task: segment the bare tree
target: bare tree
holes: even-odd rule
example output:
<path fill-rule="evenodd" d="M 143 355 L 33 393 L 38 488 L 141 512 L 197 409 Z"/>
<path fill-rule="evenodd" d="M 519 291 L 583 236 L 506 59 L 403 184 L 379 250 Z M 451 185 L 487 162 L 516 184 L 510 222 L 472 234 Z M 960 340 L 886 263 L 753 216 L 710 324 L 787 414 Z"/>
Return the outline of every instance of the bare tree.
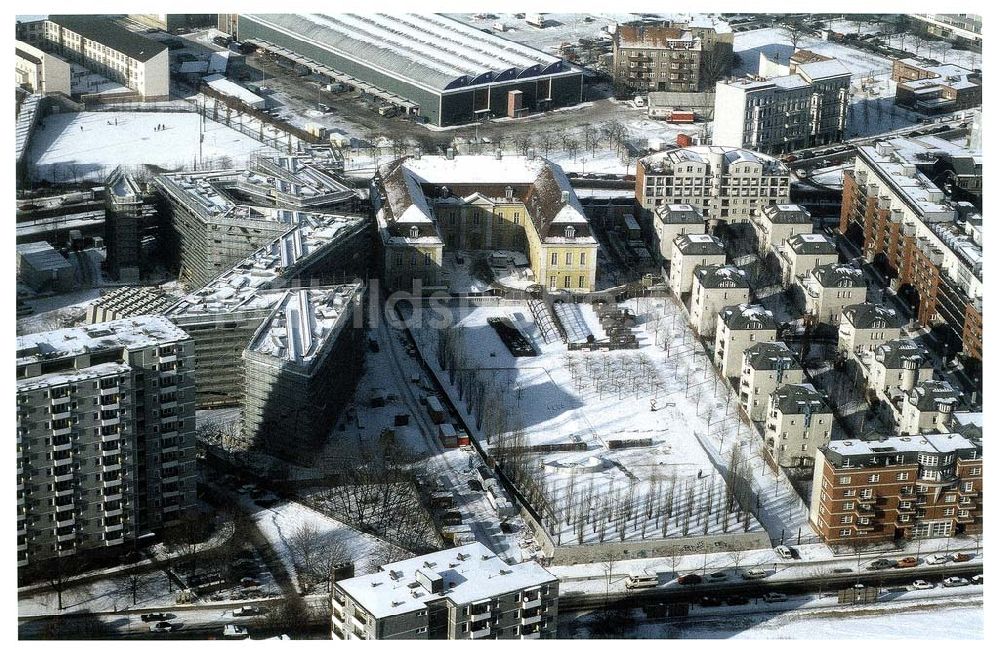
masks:
<path fill-rule="evenodd" d="M 136 568 L 130 568 L 117 577 L 115 581 L 115 589 L 116 599 L 119 598 L 126 600 L 126 604 L 123 608 L 128 608 L 128 600 L 131 600 L 131 606 L 136 606 L 139 602 L 139 598 L 149 592 L 153 584 L 151 575 Z"/>
<path fill-rule="evenodd" d="M 781 30 L 792 46 L 794 52 L 798 49 L 798 45 L 802 38 L 806 35 L 808 30 L 803 23 L 797 20 L 790 20 L 782 25 Z"/>

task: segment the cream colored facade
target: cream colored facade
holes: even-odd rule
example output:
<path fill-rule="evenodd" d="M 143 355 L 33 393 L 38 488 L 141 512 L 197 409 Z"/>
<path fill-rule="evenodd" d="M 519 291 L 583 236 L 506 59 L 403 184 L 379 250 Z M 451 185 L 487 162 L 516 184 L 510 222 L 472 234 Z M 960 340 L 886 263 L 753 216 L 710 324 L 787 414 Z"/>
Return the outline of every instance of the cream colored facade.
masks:
<path fill-rule="evenodd" d="M 742 273 L 733 275 L 730 279 L 717 282 L 707 280 L 715 277 L 699 277 L 696 272 L 694 278 L 690 303 L 691 324 L 699 335 L 703 337 L 714 335 L 718 319 L 719 312 L 723 307 L 736 304 L 744 304 L 749 301 L 750 289 Z"/>
<path fill-rule="evenodd" d="M 867 376 L 867 387 L 885 397 L 892 397 L 898 392 L 907 392 L 913 389 L 916 384 L 933 379 L 934 371 L 928 352 L 911 341 L 895 340 L 877 347 L 872 357 L 860 358 Z M 907 356 L 899 357 L 902 350 L 907 351 Z"/>
<path fill-rule="evenodd" d="M 810 384 L 781 386 L 769 398 L 764 437 L 765 444 L 770 451 L 773 459 L 780 467 L 805 467 L 814 465 L 817 450 L 829 444 L 833 425 L 833 414 L 822 395 Z"/>
<path fill-rule="evenodd" d="M 782 279 L 785 286 L 791 286 L 806 275 L 813 268 L 838 263 L 839 257 L 835 245 L 826 236 L 819 234 L 794 235 L 786 239 L 776 251 L 782 270 Z"/>
<path fill-rule="evenodd" d="M 960 393 L 954 390 L 946 382 L 930 380 L 918 384 L 904 396 L 898 410 L 894 409 L 898 432 L 902 435 L 916 435 L 924 433 L 948 432 L 951 418 L 959 403 Z"/>
<path fill-rule="evenodd" d="M 658 206 L 654 214 L 653 225 L 658 243 L 658 253 L 662 261 L 670 261 L 672 257 L 673 242 L 678 236 L 686 234 L 697 234 L 705 232 L 705 221 L 700 212 L 690 205 L 676 204 Z"/>
<path fill-rule="evenodd" d="M 765 207 L 761 213 L 753 216 L 751 220 L 758 238 L 759 250 L 766 253 L 778 248 L 790 237 L 801 234 L 809 234 L 813 232 L 813 226 L 810 213 L 803 207 L 795 204 L 775 204 Z"/>
<path fill-rule="evenodd" d="M 685 294 L 691 293 L 694 276 L 694 269 L 698 266 L 715 264 L 720 265 L 725 264 L 726 257 L 723 244 L 719 239 L 703 233 L 680 235 L 674 240 L 671 252 L 671 259 L 669 281 L 672 292 L 679 299 Z"/>
<path fill-rule="evenodd" d="M 801 384 L 803 380 L 803 372 L 794 355 L 781 343 L 760 343 L 745 351 L 739 389 L 740 403 L 745 413 L 754 421 L 763 421 L 766 415 L 770 396 L 779 386 L 786 384 Z M 774 353 L 774 358 L 762 358 L 758 361 L 755 357 L 770 352 Z M 782 365 L 780 368 L 776 365 L 779 360 Z"/>
<path fill-rule="evenodd" d="M 53 54 L 47 53 L 23 41 L 16 41 L 15 48 L 15 61 L 16 83 L 28 89 L 33 93 L 61 93 L 69 95 L 71 91 L 71 71 L 70 64 L 65 60 Z"/>
<path fill-rule="evenodd" d="M 867 290 L 861 270 L 848 266 L 831 265 L 812 269 L 799 283 L 804 293 L 806 304 L 806 313 L 814 316 L 818 322 L 839 325 L 844 307 L 849 305 L 865 302 Z"/>
<path fill-rule="evenodd" d="M 757 343 L 775 341 L 778 336 L 771 313 L 758 305 L 744 307 L 758 318 L 743 322 L 734 327 L 727 323 L 727 315 L 730 311 L 740 312 L 741 307 L 723 308 L 717 316 L 717 323 L 714 356 L 715 363 L 725 378 L 739 377 L 742 370 L 744 351 Z"/>
<path fill-rule="evenodd" d="M 838 332 L 838 351 L 845 354 L 864 352 L 873 352 L 879 346 L 888 341 L 897 339 L 901 337 L 901 329 L 892 322 L 880 317 L 855 317 L 853 322 L 851 315 L 851 308 L 846 308 L 843 314 Z M 889 309 L 879 307 L 883 313 Z"/>

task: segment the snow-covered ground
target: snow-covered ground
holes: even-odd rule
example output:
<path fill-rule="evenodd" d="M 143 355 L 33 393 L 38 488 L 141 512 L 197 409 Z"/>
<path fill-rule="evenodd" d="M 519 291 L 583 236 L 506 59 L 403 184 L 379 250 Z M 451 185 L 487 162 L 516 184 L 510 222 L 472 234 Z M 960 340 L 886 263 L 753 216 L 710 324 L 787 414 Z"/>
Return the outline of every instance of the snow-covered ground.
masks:
<path fill-rule="evenodd" d="M 562 343 L 545 343 L 526 306 L 506 305 L 494 308 L 453 309 L 473 366 L 489 374 L 500 396 L 495 401 L 510 409 L 509 415 L 525 428 L 529 445 L 566 445 L 559 452 L 528 456 L 557 520 L 554 533 L 563 544 L 609 540 L 708 535 L 760 529 L 756 519 L 722 509 L 723 476 L 733 444 L 738 446 L 754 488 L 760 493 L 761 509 L 753 509 L 773 537 L 812 537 L 804 506 L 784 477 L 776 479 L 764 465 L 749 429 L 738 420 L 734 401 L 695 342 L 678 308 L 668 299 L 630 301 L 622 304 L 640 317 L 639 350 L 608 353 L 579 351 L 570 353 Z M 606 523 L 579 523 L 579 509 L 588 506 L 595 514 L 606 501 L 631 497 L 640 508 L 651 502 L 654 512 L 638 514 L 624 527 L 601 529 Z M 500 315 L 508 317 L 541 351 L 538 357 L 514 359 L 485 320 Z M 427 362 L 436 367 L 437 336 L 433 330 L 416 330 Z M 596 323 L 592 308 L 578 308 L 573 330 L 581 333 Z M 610 449 L 607 442 L 637 440 L 651 440 L 651 446 Z M 660 522 L 660 499 L 674 497 L 665 507 L 674 510 L 665 523 Z M 582 442 L 587 448 L 582 451 L 569 450 Z M 692 512 L 684 513 L 690 495 Z"/>
<path fill-rule="evenodd" d="M 93 301 L 100 296 L 100 291 L 97 287 L 53 296 L 30 298 L 25 300 L 26 305 L 33 310 L 33 314 L 17 320 L 17 334 L 22 335 L 56 329 L 79 324 L 85 320 L 86 310 Z"/>
<path fill-rule="evenodd" d="M 193 166 L 199 159 L 199 124 L 203 119 L 196 113 L 164 112 L 82 112 L 57 114 L 46 118 L 33 137 L 28 155 L 28 161 L 36 177 L 54 182 L 101 180 L 118 165 L 131 166 L 149 164 L 172 170 Z M 214 121 L 205 120 L 201 157 L 205 160 L 227 158 L 236 166 L 242 166 L 251 154 L 265 148 L 260 142 Z M 154 129 L 161 124 L 167 127 L 163 130 Z"/>
<path fill-rule="evenodd" d="M 370 573 L 375 558 L 382 542 L 375 537 L 359 531 L 325 515 L 296 502 L 284 502 L 273 507 L 259 510 L 252 515 L 253 521 L 274 549 L 289 573 L 294 576 L 300 565 L 294 556 L 295 552 L 290 543 L 296 533 L 306 527 L 311 527 L 319 533 L 323 541 L 335 543 L 343 548 L 346 556 L 354 562 L 356 574 Z"/>
<path fill-rule="evenodd" d="M 758 600 L 744 607 L 727 607 L 710 609 L 711 615 L 700 615 L 696 606 L 691 617 L 675 621 L 643 621 L 641 611 L 632 613 L 636 623 L 626 629 L 625 638 L 669 639 L 806 639 L 818 641 L 840 639 L 938 639 L 955 640 L 982 639 L 984 635 L 984 613 L 981 597 L 947 598 L 937 599 L 933 596 L 909 597 L 905 594 L 896 600 L 867 605 L 833 606 L 829 605 L 812 609 L 806 608 L 783 613 Z M 573 630 L 573 638 L 587 638 L 588 632 L 584 626 Z"/>

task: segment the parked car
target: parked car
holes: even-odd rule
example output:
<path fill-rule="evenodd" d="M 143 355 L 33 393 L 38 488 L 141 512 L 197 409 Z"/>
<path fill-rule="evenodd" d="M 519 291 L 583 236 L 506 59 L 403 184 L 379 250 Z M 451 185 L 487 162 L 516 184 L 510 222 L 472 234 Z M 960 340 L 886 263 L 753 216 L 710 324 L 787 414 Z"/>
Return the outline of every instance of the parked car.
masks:
<path fill-rule="evenodd" d="M 948 587 L 959 587 L 969 585 L 969 581 L 961 577 L 953 576 L 947 578 L 943 580 L 943 586 Z"/>
<path fill-rule="evenodd" d="M 764 602 L 770 603 L 777 602 L 781 602 L 787 600 L 787 595 L 783 593 L 775 592 L 768 592 L 762 598 Z"/>
<path fill-rule="evenodd" d="M 939 565 L 947 563 L 951 561 L 952 559 L 951 555 L 935 555 L 928 558 L 926 563 L 933 565 Z"/>
<path fill-rule="evenodd" d="M 716 607 L 722 605 L 722 601 L 720 598 L 712 596 L 705 596 L 700 599 L 699 604 L 703 607 Z"/>
<path fill-rule="evenodd" d="M 745 571 L 741 574 L 742 578 L 746 580 L 751 580 L 762 579 L 767 577 L 767 572 L 762 569 L 750 569 Z"/>
<path fill-rule="evenodd" d="M 896 568 L 905 568 L 914 567 L 918 565 L 919 559 L 910 555 L 909 557 L 905 557 L 897 561 L 895 565 Z"/>
<path fill-rule="evenodd" d="M 695 574 L 686 574 L 688 575 L 683 575 L 678 578 L 677 582 L 682 585 L 694 585 L 702 583 L 702 576 Z"/>
<path fill-rule="evenodd" d="M 750 601 L 745 596 L 739 595 L 731 595 L 726 598 L 726 604 L 732 606 L 746 605 Z"/>
<path fill-rule="evenodd" d="M 970 553 L 956 553 L 952 559 L 956 562 L 966 562 L 971 560 L 974 555 Z"/>
<path fill-rule="evenodd" d="M 830 572 L 836 574 L 845 574 L 853 572 L 853 568 L 847 567 L 836 567 L 832 568 Z"/>
<path fill-rule="evenodd" d="M 241 587 L 246 588 L 256 587 L 259 586 L 259 582 L 252 577 L 242 577 L 240 581 Z"/>
<path fill-rule="evenodd" d="M 224 626 L 223 636 L 229 638 L 243 638 L 248 637 L 248 632 L 245 627 L 233 624 L 228 624 Z"/>
<path fill-rule="evenodd" d="M 719 571 L 709 574 L 708 578 L 710 582 L 716 582 L 725 580 L 728 578 L 728 574 L 724 571 Z"/>
<path fill-rule="evenodd" d="M 165 621 L 161 621 L 154 624 L 150 626 L 150 631 L 156 633 L 170 632 L 175 629 L 175 625 L 169 622 Z"/>
<path fill-rule="evenodd" d="M 779 545 L 774 548 L 775 553 L 779 556 L 784 559 L 792 559 L 793 555 L 792 551 L 785 545 Z"/>
<path fill-rule="evenodd" d="M 971 578 L 971 583 L 975 585 L 983 585 L 983 574 L 981 573 L 976 575 Z"/>
<path fill-rule="evenodd" d="M 151 623 L 155 621 L 163 621 L 168 619 L 168 614 L 160 612 L 155 612 L 153 613 L 141 614 L 141 620 L 144 622 Z"/>
<path fill-rule="evenodd" d="M 233 611 L 233 616 L 237 617 L 261 615 L 266 612 L 259 607 L 255 606 L 243 606 L 238 609 Z"/>
<path fill-rule="evenodd" d="M 931 589 L 934 588 L 933 584 L 922 579 L 918 579 L 913 582 L 912 586 L 914 589 L 921 590 Z"/>
<path fill-rule="evenodd" d="M 867 568 L 869 570 L 882 570 L 891 568 L 895 567 L 897 562 L 893 560 L 885 559 L 877 559 L 869 564 Z"/>

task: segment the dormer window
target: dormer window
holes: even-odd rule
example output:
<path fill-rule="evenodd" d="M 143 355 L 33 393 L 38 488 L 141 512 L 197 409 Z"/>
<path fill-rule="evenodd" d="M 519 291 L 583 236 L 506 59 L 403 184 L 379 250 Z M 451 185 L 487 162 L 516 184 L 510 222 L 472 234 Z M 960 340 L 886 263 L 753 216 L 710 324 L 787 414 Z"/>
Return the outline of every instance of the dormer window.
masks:
<path fill-rule="evenodd" d="M 411 239 L 415 239 L 419 237 L 419 228 L 416 226 L 411 226 L 409 230 L 409 236 Z"/>
<path fill-rule="evenodd" d="M 505 197 L 508 201 L 513 199 L 513 189 L 510 185 L 505 188 Z"/>
<path fill-rule="evenodd" d="M 567 226 L 565 229 L 565 237 L 568 239 L 574 239 L 576 230 L 574 226 Z"/>

